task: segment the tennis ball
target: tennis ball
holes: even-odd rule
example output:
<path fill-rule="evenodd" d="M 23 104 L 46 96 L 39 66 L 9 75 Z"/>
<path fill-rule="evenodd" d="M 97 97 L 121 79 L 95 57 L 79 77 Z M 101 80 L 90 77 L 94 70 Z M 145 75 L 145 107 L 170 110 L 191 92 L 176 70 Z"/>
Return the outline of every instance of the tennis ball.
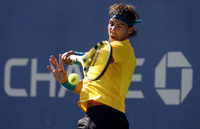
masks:
<path fill-rule="evenodd" d="M 78 84 L 80 79 L 79 75 L 75 73 L 71 73 L 68 77 L 68 80 L 71 84 L 76 85 Z"/>

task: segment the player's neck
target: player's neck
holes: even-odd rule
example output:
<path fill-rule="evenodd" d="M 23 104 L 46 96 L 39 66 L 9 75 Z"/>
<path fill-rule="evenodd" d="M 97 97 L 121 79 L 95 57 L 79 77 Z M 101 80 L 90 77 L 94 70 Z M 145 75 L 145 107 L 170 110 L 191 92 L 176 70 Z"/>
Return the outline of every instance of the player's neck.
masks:
<path fill-rule="evenodd" d="M 110 43 L 116 41 L 121 41 L 119 40 L 109 40 L 108 42 Z M 122 41 L 128 40 L 126 39 L 130 39 L 128 38 L 123 40 Z"/>

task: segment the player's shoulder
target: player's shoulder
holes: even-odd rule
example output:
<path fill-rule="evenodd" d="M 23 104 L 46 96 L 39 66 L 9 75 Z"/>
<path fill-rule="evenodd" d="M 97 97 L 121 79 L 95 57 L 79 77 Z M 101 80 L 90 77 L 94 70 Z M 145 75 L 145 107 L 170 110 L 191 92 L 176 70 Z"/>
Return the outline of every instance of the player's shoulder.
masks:
<path fill-rule="evenodd" d="M 123 41 L 115 41 L 111 42 L 111 45 L 114 47 L 122 47 L 127 49 L 132 47 L 130 43 L 129 39 L 127 39 Z"/>
<path fill-rule="evenodd" d="M 125 39 L 127 40 L 119 41 L 114 41 L 110 43 L 113 49 L 116 49 L 114 48 L 118 49 L 122 49 L 128 51 L 130 50 L 128 49 L 133 49 L 131 44 L 130 43 L 129 39 Z M 101 41 L 104 43 L 109 43 L 109 41 Z"/>
<path fill-rule="evenodd" d="M 111 42 L 111 44 L 116 45 L 126 45 L 130 44 L 130 43 L 129 39 L 125 39 L 127 40 L 119 41 L 115 41 Z"/>

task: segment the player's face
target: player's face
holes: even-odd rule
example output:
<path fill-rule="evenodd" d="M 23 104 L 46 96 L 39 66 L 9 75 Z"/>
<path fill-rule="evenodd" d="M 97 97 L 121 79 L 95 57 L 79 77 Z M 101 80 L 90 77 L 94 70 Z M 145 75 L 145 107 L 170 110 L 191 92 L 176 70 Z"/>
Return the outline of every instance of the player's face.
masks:
<path fill-rule="evenodd" d="M 133 27 L 128 28 L 130 27 L 127 26 L 129 25 L 124 22 L 120 20 L 113 18 L 111 18 L 109 22 L 108 27 L 109 40 L 110 42 L 117 41 L 122 41 L 128 38 L 129 34 L 131 34 L 133 31 Z"/>

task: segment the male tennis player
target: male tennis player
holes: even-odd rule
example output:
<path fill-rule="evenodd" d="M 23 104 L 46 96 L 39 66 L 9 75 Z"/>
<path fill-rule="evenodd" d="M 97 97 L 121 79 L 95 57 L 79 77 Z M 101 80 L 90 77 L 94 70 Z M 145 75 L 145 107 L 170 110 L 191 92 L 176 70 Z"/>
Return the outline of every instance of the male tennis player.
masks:
<path fill-rule="evenodd" d="M 136 36 L 137 32 L 136 27 L 135 29 L 134 24 L 140 21 L 137 13 L 133 5 L 119 4 L 115 4 L 110 7 L 109 14 L 110 18 L 108 26 L 109 42 L 113 49 L 112 55 L 112 59 L 106 71 L 102 77 L 95 81 L 90 81 L 85 78 L 81 81 L 75 87 L 69 86 L 68 89 L 69 90 L 80 95 L 80 100 L 78 103 L 81 108 L 87 113 L 82 119 L 78 121 L 78 129 L 129 129 L 129 124 L 125 114 L 125 98 L 128 92 L 128 89 L 130 85 L 132 76 L 136 65 L 136 60 L 134 50 L 129 42 L 129 38 Z M 51 72 L 57 81 L 64 85 L 68 83 L 68 77 L 66 72 L 63 66 L 63 62 L 69 66 L 72 62 L 69 56 L 73 54 L 77 54 L 77 52 L 70 51 L 63 55 L 59 54 L 59 64 L 53 56 L 50 57 L 50 62 L 53 67 L 53 69 L 48 66 L 49 71 Z"/>

